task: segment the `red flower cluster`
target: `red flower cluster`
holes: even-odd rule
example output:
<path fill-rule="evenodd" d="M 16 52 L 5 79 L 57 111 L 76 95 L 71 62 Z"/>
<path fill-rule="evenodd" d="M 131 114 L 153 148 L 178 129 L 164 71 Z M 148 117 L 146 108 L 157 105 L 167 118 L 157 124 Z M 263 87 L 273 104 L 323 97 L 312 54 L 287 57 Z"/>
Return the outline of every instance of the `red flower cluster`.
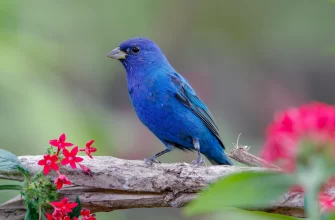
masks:
<path fill-rule="evenodd" d="M 67 214 L 72 212 L 72 209 L 78 206 L 78 204 L 74 202 L 68 202 L 68 200 L 67 198 L 63 198 L 60 202 L 53 202 L 49 203 L 54 207 L 54 212 L 51 214 L 46 214 L 47 219 L 50 220 L 65 220 L 69 219 L 70 220 L 70 218 Z"/>
<path fill-rule="evenodd" d="M 297 108 L 290 109 L 278 115 L 273 122 L 268 128 L 266 134 L 266 140 L 261 153 L 262 158 L 269 162 L 277 164 L 286 171 L 291 172 L 295 170 L 296 156 L 302 141 L 307 140 L 319 147 L 332 145 L 335 146 L 335 107 L 321 103 L 313 103 Z"/>
<path fill-rule="evenodd" d="M 68 216 L 68 213 L 70 213 L 74 210 L 72 209 L 78 206 L 78 204 L 74 202 L 69 202 L 67 198 L 63 198 L 60 202 L 56 201 L 57 202 L 51 202 L 50 204 L 53 206 L 54 210 L 52 214 L 48 214 L 47 212 L 46 216 L 48 220 L 71 220 L 70 216 Z M 90 213 L 90 210 L 85 210 L 85 209 L 80 211 L 80 215 L 82 216 L 81 220 L 96 220 L 96 219 L 95 215 Z M 74 217 L 74 220 L 80 220 L 76 217 Z"/>
<path fill-rule="evenodd" d="M 58 139 L 54 139 L 49 141 L 50 145 L 57 148 L 57 153 L 52 155 L 48 154 L 44 155 L 44 159 L 38 161 L 38 165 L 44 166 L 44 174 L 47 175 L 50 171 L 50 169 L 55 170 L 59 175 L 55 182 L 58 189 L 62 188 L 63 184 L 71 184 L 71 182 L 63 175 L 59 172 L 59 162 L 61 165 L 65 165 L 69 164 L 73 169 L 77 169 L 77 164 L 82 168 L 85 174 L 90 174 L 90 169 L 79 163 L 83 161 L 83 158 L 77 156 L 78 150 L 79 152 L 78 146 L 74 147 L 70 152 L 66 147 L 74 146 L 71 142 L 66 142 L 66 135 L 62 133 Z M 86 143 L 86 148 L 80 149 L 80 151 L 85 151 L 88 156 L 93 159 L 91 153 L 96 152 L 97 149 L 91 146 L 95 140 L 91 140 Z M 62 156 L 59 154 L 62 153 Z"/>
<path fill-rule="evenodd" d="M 90 169 L 82 164 L 83 158 L 77 156 L 79 149 L 77 145 L 70 151 L 65 147 L 70 147 L 74 145 L 70 142 L 66 142 L 66 134 L 61 134 L 59 138 L 48 141 L 52 147 L 57 147 L 57 153 L 44 155 L 44 158 L 38 161 L 38 165 L 44 166 L 44 174 L 46 175 L 52 170 L 56 171 L 58 176 L 54 182 L 58 191 L 62 188 L 64 184 L 71 185 L 71 181 L 64 175 L 59 172 L 60 164 L 65 165 L 69 164 L 73 169 L 76 169 L 78 164 L 85 174 L 91 175 Z M 74 202 L 68 202 L 68 198 L 64 198 L 59 202 L 53 202 L 49 203 L 54 207 L 54 212 L 51 214 L 46 214 L 47 220 L 71 220 L 67 213 L 71 213 L 73 208 L 79 205 Z M 98 150 L 91 146 L 95 140 L 91 140 L 86 143 L 86 147 L 80 150 L 85 152 L 89 157 L 93 159 L 91 153 L 95 152 Z M 95 215 L 91 214 L 89 210 L 81 210 L 82 220 L 96 220 Z M 79 220 L 75 216 L 74 220 Z"/>
<path fill-rule="evenodd" d="M 262 158 L 271 163 L 274 163 L 280 166 L 285 172 L 295 172 L 297 161 L 297 156 L 306 155 L 301 153 L 307 146 L 317 150 L 313 152 L 330 152 L 330 155 L 335 158 L 335 107 L 326 104 L 314 102 L 310 104 L 288 110 L 279 114 L 274 121 L 267 129 L 266 134 L 266 140 L 261 153 Z M 319 202 L 322 210 L 327 212 L 331 211 L 335 211 L 335 198 L 334 198 L 326 193 L 327 189 L 335 183 L 335 176 L 322 185 L 319 194 Z M 305 190 L 300 186 L 293 186 L 291 191 L 302 192 Z M 308 145 L 303 144 L 308 143 Z M 308 155 L 303 157 L 308 157 Z"/>

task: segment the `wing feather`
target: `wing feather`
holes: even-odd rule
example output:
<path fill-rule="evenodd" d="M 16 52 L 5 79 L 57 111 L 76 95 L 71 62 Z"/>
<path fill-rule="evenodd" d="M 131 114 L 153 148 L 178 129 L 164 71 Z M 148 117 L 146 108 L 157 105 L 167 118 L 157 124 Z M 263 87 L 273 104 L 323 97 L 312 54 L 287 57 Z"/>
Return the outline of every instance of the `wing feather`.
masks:
<path fill-rule="evenodd" d="M 190 109 L 193 113 L 199 117 L 208 128 L 216 137 L 220 143 L 223 148 L 224 149 L 225 149 L 224 145 L 221 139 L 219 134 L 219 130 L 214 120 L 212 115 L 206 106 L 200 99 L 192 88 L 188 83 L 181 75 L 175 73 L 171 76 L 173 83 L 177 86 L 178 90 L 177 88 L 176 98 L 183 104 Z"/>

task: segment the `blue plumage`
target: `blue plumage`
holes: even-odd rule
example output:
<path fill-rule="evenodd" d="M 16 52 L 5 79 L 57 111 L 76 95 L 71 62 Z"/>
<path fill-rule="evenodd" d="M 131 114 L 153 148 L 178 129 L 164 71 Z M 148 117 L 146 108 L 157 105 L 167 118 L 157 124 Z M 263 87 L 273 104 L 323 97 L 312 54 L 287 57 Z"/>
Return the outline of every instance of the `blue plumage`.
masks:
<path fill-rule="evenodd" d="M 232 165 L 232 163 L 225 154 L 224 146 L 220 138 L 218 129 L 211 114 L 206 106 L 197 96 L 194 90 L 189 84 L 170 64 L 158 46 L 153 41 L 143 38 L 133 38 L 123 42 L 120 46 L 109 53 L 109 57 L 120 60 L 127 72 L 128 90 L 131 101 L 139 118 L 166 146 L 165 150 L 155 155 L 146 161 L 147 163 L 158 162 L 156 159 L 160 156 L 170 151 L 175 147 L 184 150 L 194 150 L 198 151 L 198 158 L 194 164 L 201 164 L 203 161 L 200 153 L 204 154 L 213 164 L 219 164 Z"/>

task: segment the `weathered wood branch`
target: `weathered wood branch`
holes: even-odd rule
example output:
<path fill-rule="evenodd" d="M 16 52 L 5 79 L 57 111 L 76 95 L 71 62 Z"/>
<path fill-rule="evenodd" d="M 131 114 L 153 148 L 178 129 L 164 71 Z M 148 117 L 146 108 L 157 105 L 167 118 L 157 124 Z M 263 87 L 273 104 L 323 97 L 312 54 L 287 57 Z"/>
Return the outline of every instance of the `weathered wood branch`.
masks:
<path fill-rule="evenodd" d="M 85 156 L 84 164 L 88 166 L 92 171 L 93 177 L 85 175 L 79 170 L 74 170 L 68 167 L 62 168 L 61 172 L 67 175 L 74 185 L 61 189 L 60 194 L 74 200 L 75 195 L 79 196 L 85 208 L 89 208 L 94 212 L 103 212 L 112 211 L 118 209 L 143 208 L 164 207 L 181 207 L 195 198 L 198 192 L 211 183 L 219 178 L 235 172 L 265 170 L 265 168 L 253 167 L 221 166 L 195 167 L 186 163 L 162 164 L 155 164 L 152 166 L 145 165 L 143 161 L 124 160 L 112 157 L 96 157 L 92 160 Z M 271 212 L 300 217 L 304 217 L 303 204 L 303 195 L 300 193 L 288 193 L 266 210 Z M 21 219 L 25 212 L 21 198 L 17 197 L 0 206 L 0 219 Z M 238 155 L 239 161 L 251 165 L 264 165 L 264 161 L 260 161 L 253 156 L 249 157 L 246 149 L 240 148 L 233 149 L 240 152 L 237 155 L 234 151 L 229 153 L 233 158 Z M 19 158 L 24 166 L 29 170 L 31 174 L 35 174 L 41 170 L 41 167 L 36 164 L 43 156 L 21 156 Z M 18 180 L 22 180 L 21 176 L 14 174 L 0 174 L 0 178 Z M 332 189 L 332 195 L 335 195 L 335 191 Z"/>
<path fill-rule="evenodd" d="M 240 146 L 236 145 L 228 152 L 228 156 L 231 158 L 232 158 L 241 163 L 251 167 L 265 167 L 270 168 L 281 169 L 275 165 L 271 164 L 264 160 L 248 152 L 249 148 L 248 146 Z"/>

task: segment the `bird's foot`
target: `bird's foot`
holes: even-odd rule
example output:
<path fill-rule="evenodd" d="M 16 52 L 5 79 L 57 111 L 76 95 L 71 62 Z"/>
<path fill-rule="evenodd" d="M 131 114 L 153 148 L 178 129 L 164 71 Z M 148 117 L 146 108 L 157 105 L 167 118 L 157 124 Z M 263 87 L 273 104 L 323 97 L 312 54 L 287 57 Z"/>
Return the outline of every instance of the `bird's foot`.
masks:
<path fill-rule="evenodd" d="M 206 164 L 205 160 L 203 160 L 203 159 L 201 156 L 197 158 L 197 159 L 192 161 L 192 164 L 195 166 L 199 166 L 203 164 L 207 165 Z"/>
<path fill-rule="evenodd" d="M 145 164 L 149 166 L 150 166 L 154 163 L 162 163 L 155 158 L 152 157 L 148 159 L 146 157 L 144 160 Z"/>

